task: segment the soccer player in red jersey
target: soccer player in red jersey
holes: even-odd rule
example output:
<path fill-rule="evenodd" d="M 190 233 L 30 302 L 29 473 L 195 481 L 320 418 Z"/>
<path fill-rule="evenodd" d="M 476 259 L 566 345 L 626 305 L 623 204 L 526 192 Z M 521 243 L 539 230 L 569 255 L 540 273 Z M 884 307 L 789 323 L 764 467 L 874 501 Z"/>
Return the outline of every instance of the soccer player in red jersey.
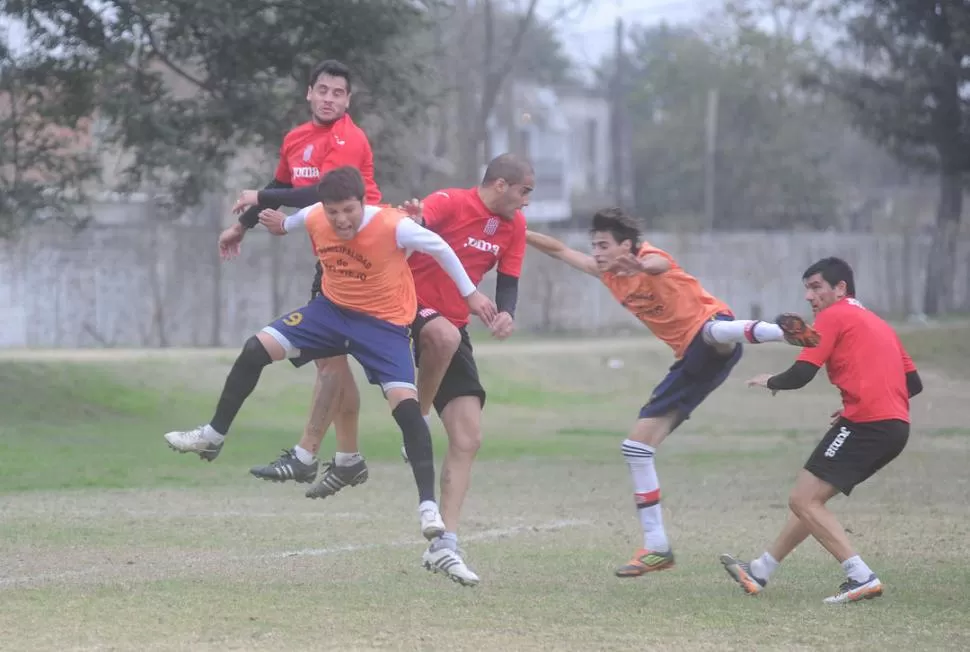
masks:
<path fill-rule="evenodd" d="M 803 275 L 807 299 L 816 315 L 814 326 L 821 336 L 819 347 L 804 350 L 790 369 L 778 375 L 761 374 L 747 383 L 776 391 L 799 389 L 811 381 L 821 366 L 826 365 L 829 381 L 841 391 L 843 408 L 833 415 L 833 425 L 815 449 L 797 477 L 789 498 L 791 515 L 775 542 L 758 559 L 745 563 L 725 553 L 720 560 L 729 574 L 750 594 L 759 594 L 780 562 L 810 535 L 841 563 L 848 577 L 836 594 L 823 600 L 830 605 L 879 597 L 883 590 L 880 580 L 855 551 L 843 528 L 825 503 L 840 492 L 848 496 L 856 485 L 861 484 L 898 456 L 907 444 L 910 427 L 909 399 L 923 391 L 918 371 L 891 326 L 856 301 L 853 270 L 844 260 L 827 257 L 810 266 Z"/>
<path fill-rule="evenodd" d="M 310 74 L 306 97 L 312 118 L 286 134 L 281 147 L 278 165 L 273 181 L 263 190 L 244 190 L 232 210 L 241 214 L 237 223 L 225 230 L 220 237 L 219 244 L 224 259 L 238 255 L 241 242 L 247 230 L 257 225 L 260 210 L 287 205 L 301 208 L 317 203 L 317 184 L 326 173 L 343 166 L 350 166 L 360 170 L 365 186 L 365 202 L 369 205 L 379 205 L 383 197 L 374 179 L 373 153 L 367 137 L 347 113 L 352 97 L 352 73 L 343 63 L 328 59 L 317 65 Z M 319 441 L 315 434 L 323 435 L 332 420 L 337 432 L 343 435 L 342 439 L 356 439 L 359 396 L 346 356 L 314 361 L 317 368 L 312 407 L 305 429 L 304 438 L 294 447 L 268 465 L 254 467 L 251 471 L 255 476 L 270 480 L 291 479 L 309 483 L 316 479 L 319 466 L 313 441 Z M 321 295 L 322 268 L 318 260 L 311 288 L 311 298 Z M 343 387 L 344 395 L 336 395 L 332 387 Z"/>
<path fill-rule="evenodd" d="M 461 295 L 447 287 L 447 277 L 435 271 L 433 258 L 416 252 L 408 260 L 414 280 L 419 306 L 411 330 L 418 373 L 418 394 L 422 413 L 428 420 L 432 407 L 438 412 L 450 440 L 441 475 L 441 515 L 446 529 L 442 536 L 433 540 L 422 558 L 426 569 L 442 573 L 465 586 L 479 583 L 479 577 L 468 568 L 457 549 L 457 531 L 461 508 L 469 487 L 472 465 L 481 443 L 481 417 L 486 395 L 480 381 L 468 332 L 469 310 L 461 305 Z M 473 283 L 478 285 L 486 273 L 497 266 L 496 302 L 498 315 L 490 324 L 492 335 L 501 340 L 513 333 L 518 287 L 526 241 L 526 221 L 521 209 L 527 205 L 535 182 L 531 164 L 511 154 L 502 154 L 489 162 L 479 187 L 440 190 L 422 200 L 409 202 L 404 207 L 429 230 L 438 234 L 454 249 Z M 350 464 L 337 455 L 320 480 L 306 492 L 307 497 L 322 498 L 365 481 L 367 473 L 363 458 L 355 452 Z M 272 233 L 286 233 L 280 226 L 283 214 L 266 210 L 260 218 Z M 349 439 L 337 430 L 337 451 L 357 451 L 357 438 Z M 322 427 L 316 447 L 327 430 Z"/>

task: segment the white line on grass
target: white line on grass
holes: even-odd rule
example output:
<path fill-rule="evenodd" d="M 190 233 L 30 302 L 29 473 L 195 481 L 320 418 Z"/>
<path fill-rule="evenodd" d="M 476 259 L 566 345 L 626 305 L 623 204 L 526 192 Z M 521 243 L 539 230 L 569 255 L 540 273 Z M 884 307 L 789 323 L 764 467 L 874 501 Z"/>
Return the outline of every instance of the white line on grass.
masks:
<path fill-rule="evenodd" d="M 367 544 L 353 544 L 315 549 L 307 549 L 248 555 L 229 556 L 221 555 L 202 556 L 182 560 L 177 564 L 183 568 L 195 565 L 211 566 L 221 561 L 254 561 L 331 555 L 346 552 L 356 552 L 377 549 L 415 546 L 420 540 L 412 539 Z M 552 532 L 567 528 L 591 525 L 593 521 L 564 519 L 533 525 L 522 525 L 474 532 L 462 537 L 466 541 L 486 541 L 533 533 Z M 55 582 L 99 574 L 111 575 L 129 567 L 123 563 L 105 565 L 83 569 L 18 577 L 0 578 L 0 587 L 17 586 Z M 144 565 L 130 566 L 144 570 Z"/>
<path fill-rule="evenodd" d="M 305 556 L 323 556 L 343 552 L 351 552 L 383 548 L 412 546 L 416 543 L 413 539 L 399 541 L 365 544 L 355 544 L 317 549 L 307 549 L 274 553 L 254 557 L 250 556 L 233 557 L 234 560 L 259 559 L 274 559 Z M 493 529 L 467 535 L 461 538 L 465 541 L 484 541 L 498 539 L 533 532 L 549 532 L 571 527 L 590 525 L 592 521 L 578 520 L 557 520 L 545 524 L 535 525 L 524 525 L 498 529 Z"/>

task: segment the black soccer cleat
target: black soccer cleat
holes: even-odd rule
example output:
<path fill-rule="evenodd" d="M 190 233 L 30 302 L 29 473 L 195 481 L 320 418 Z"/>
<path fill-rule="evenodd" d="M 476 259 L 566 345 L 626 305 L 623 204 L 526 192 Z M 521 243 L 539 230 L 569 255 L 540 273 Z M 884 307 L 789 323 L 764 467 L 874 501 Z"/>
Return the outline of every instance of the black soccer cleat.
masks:
<path fill-rule="evenodd" d="M 364 459 L 350 466 L 337 466 L 334 459 L 324 467 L 324 472 L 321 480 L 306 491 L 306 497 L 316 499 L 332 496 L 347 486 L 354 486 L 364 483 L 368 478 L 368 470 Z"/>
<path fill-rule="evenodd" d="M 275 482 L 283 482 L 291 480 L 301 483 L 312 483 L 316 478 L 320 461 L 316 460 L 311 464 L 304 464 L 296 455 L 294 449 L 283 450 L 279 458 L 267 465 L 251 467 L 250 473 L 256 477 Z"/>

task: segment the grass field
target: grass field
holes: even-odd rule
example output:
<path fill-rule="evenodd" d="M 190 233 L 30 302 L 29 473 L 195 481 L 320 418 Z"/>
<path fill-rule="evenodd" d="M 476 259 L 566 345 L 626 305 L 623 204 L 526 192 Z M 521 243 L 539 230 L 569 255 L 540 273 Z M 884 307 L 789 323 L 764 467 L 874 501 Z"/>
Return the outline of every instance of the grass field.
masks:
<path fill-rule="evenodd" d="M 372 470 L 368 483 L 321 502 L 304 499 L 305 485 L 263 483 L 247 472 L 295 443 L 306 413 L 313 373 L 280 365 L 270 368 L 240 417 L 223 453 L 213 465 L 166 449 L 161 434 L 207 421 L 235 352 L 203 351 L 0 353 L 0 649 L 33 650 L 663 650 L 970 649 L 970 472 L 970 426 L 968 422 L 970 328 L 958 326 L 909 333 L 904 337 L 923 375 L 926 393 L 914 401 L 914 428 L 908 448 L 893 466 L 834 505 L 862 554 L 887 586 L 884 599 L 833 608 L 820 603 L 841 582 L 841 568 L 810 541 L 781 566 L 766 594 L 744 597 L 719 566 L 718 553 L 759 554 L 784 521 L 789 482 L 825 428 L 838 396 L 821 375 L 805 390 L 772 398 L 742 384 L 754 372 L 784 370 L 795 352 L 784 346 L 749 348 L 733 377 L 664 446 L 658 460 L 667 524 L 678 559 L 676 570 L 632 580 L 615 578 L 611 571 L 636 548 L 640 538 L 628 475 L 618 448 L 638 408 L 671 361 L 668 352 L 649 339 L 481 343 L 480 364 L 490 394 L 483 447 L 466 510 L 461 544 L 483 583 L 466 589 L 423 570 L 411 472 L 398 458 L 399 436 L 375 389 L 365 389 L 361 439 Z M 446 440 L 437 422 L 434 431 L 439 460 Z"/>

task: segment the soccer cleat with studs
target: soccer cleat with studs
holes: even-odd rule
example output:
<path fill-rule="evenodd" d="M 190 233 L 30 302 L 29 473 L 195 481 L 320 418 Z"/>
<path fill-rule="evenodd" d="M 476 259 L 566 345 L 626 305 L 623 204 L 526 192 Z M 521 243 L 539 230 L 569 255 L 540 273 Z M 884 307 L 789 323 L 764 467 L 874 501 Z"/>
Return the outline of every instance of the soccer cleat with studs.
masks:
<path fill-rule="evenodd" d="M 337 466 L 334 459 L 324 467 L 322 479 L 306 491 L 305 496 L 312 499 L 325 498 L 332 496 L 344 488 L 350 486 L 356 486 L 363 483 L 368 479 L 369 473 L 365 462 L 362 458 L 361 461 L 349 466 Z"/>
<path fill-rule="evenodd" d="M 294 449 L 283 450 L 279 457 L 268 465 L 251 467 L 250 472 L 255 477 L 274 482 L 284 482 L 291 480 L 301 483 L 312 483 L 316 478 L 320 461 L 316 460 L 311 464 L 305 464 L 297 457 Z"/>

